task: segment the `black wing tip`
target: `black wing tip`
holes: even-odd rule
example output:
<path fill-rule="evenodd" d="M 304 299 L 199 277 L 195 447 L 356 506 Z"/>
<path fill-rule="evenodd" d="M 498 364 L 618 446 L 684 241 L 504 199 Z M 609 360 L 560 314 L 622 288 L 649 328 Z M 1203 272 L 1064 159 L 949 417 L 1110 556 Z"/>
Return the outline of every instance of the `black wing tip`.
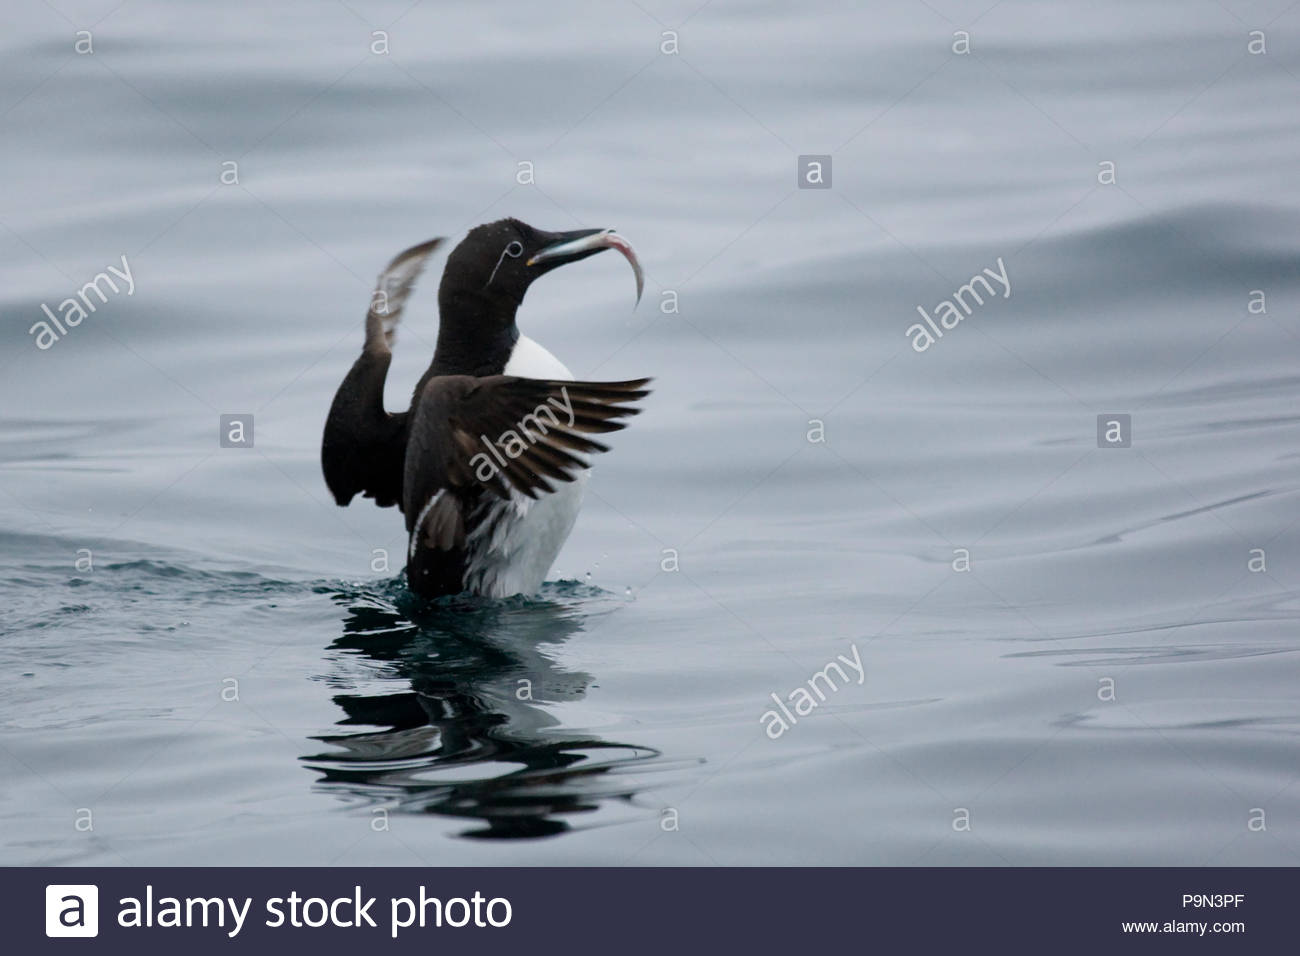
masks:
<path fill-rule="evenodd" d="M 499 382 L 507 382 L 514 386 L 548 390 L 560 388 L 571 388 L 585 391 L 627 393 L 644 390 L 647 395 L 651 390 L 643 388 L 655 380 L 650 377 L 630 380 L 610 381 L 535 378 L 517 375 L 503 375 L 495 378 Z M 475 379 L 474 375 L 465 377 Z"/>
<path fill-rule="evenodd" d="M 638 401 L 652 394 L 652 390 L 643 387 L 652 379 L 639 379 L 622 382 L 593 382 L 579 381 L 555 384 L 572 391 L 577 401 L 587 401 L 609 406 L 623 406 L 627 403 Z"/>
<path fill-rule="evenodd" d="M 584 454 L 595 454 L 610 452 L 610 446 L 590 438 L 583 434 Z M 618 430 L 626 426 L 619 424 Z"/>
<path fill-rule="evenodd" d="M 556 383 L 583 388 L 590 388 L 596 390 L 606 390 L 629 391 L 641 389 L 655 380 L 651 376 L 639 379 L 615 381 L 590 381 L 584 380 L 580 381 L 562 382 Z"/>

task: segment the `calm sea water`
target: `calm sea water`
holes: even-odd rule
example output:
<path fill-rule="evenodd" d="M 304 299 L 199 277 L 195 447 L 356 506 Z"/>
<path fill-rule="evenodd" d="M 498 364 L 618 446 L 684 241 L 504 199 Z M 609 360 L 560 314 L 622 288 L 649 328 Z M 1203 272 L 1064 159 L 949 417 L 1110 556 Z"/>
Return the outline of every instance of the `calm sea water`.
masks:
<path fill-rule="evenodd" d="M 0 860 L 24 864 L 1294 864 L 1300 851 L 1300 414 L 1300 6 L 1278 2 L 741 3 L 286 3 L 244 12 L 219 2 L 52 0 L 0 12 L 0 377 Z M 531 292 L 519 323 L 585 378 L 655 376 L 649 408 L 598 462 L 580 521 L 539 598 L 416 605 L 401 586 L 401 515 L 361 502 L 335 508 L 318 473 L 318 438 L 332 392 L 357 351 L 372 277 L 398 249 L 508 214 L 549 229 L 615 225 L 640 251 L 649 279 L 638 311 L 625 263 L 606 255 L 550 275 Z M 399 332 L 389 406 L 402 407 L 436 337 L 435 275 L 427 275 Z M 30 327 L 124 255 L 133 281 L 43 350 Z M 1008 279 L 922 353 L 907 330 L 984 269 Z M 220 415 L 253 414 L 253 449 L 218 448 Z M 831 156 L 829 189 L 797 189 L 800 156 Z M 1130 448 L 1098 447 L 1098 417 L 1131 416 Z"/>

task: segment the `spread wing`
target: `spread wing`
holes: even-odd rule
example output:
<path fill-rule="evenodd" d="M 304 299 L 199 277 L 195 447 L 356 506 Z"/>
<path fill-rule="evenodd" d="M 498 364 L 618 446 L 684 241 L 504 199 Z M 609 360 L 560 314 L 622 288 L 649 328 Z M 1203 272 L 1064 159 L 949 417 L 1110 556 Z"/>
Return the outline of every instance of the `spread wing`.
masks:
<path fill-rule="evenodd" d="M 570 482 L 589 466 L 583 455 L 607 451 L 607 446 L 587 436 L 625 428 L 622 418 L 640 412 L 630 404 L 648 395 L 648 379 L 619 382 L 551 381 L 500 375 L 491 377 L 443 376 L 431 379 L 419 395 L 410 420 L 404 474 L 404 509 L 408 532 L 419 530 L 419 544 L 446 552 L 464 544 L 466 516 L 473 501 L 485 493 L 507 500 L 514 491 L 529 498 L 556 490 L 553 482 Z"/>
<path fill-rule="evenodd" d="M 322 469 L 326 483 L 338 504 L 346 506 L 357 493 L 374 498 L 377 504 L 385 507 L 402 502 L 403 468 L 409 413 L 388 414 L 383 407 L 384 386 L 392 355 L 391 348 L 396 326 L 416 281 L 433 251 L 444 241 L 439 237 L 399 253 L 379 276 L 366 318 L 364 349 L 335 394 L 325 426 L 321 452 Z"/>

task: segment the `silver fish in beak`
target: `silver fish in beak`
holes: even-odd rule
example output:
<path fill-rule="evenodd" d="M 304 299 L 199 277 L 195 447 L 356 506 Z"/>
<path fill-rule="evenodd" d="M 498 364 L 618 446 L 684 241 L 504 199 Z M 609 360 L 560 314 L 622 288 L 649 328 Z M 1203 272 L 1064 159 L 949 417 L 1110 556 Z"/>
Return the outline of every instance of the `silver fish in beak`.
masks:
<path fill-rule="evenodd" d="M 559 240 L 547 246 L 527 260 L 527 266 L 545 265 L 551 267 L 577 260 L 607 249 L 615 249 L 625 257 L 633 269 L 636 282 L 636 300 L 638 304 L 643 293 L 644 283 L 644 274 L 635 252 L 628 241 L 612 229 L 596 229 L 557 234 Z"/>

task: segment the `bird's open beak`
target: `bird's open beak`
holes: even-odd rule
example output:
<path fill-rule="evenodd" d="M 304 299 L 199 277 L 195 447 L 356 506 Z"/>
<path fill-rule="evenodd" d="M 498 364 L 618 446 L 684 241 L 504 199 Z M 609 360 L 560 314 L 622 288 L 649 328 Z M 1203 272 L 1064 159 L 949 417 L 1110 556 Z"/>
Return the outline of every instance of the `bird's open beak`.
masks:
<path fill-rule="evenodd" d="M 610 229 L 588 229 L 554 234 L 557 241 L 550 244 L 527 260 L 527 265 L 532 266 L 546 263 L 554 265 L 575 261 L 606 249 L 616 249 L 626 258 L 633 270 L 636 282 L 638 304 L 642 295 L 644 283 L 644 275 L 636 254 L 627 240 Z"/>

